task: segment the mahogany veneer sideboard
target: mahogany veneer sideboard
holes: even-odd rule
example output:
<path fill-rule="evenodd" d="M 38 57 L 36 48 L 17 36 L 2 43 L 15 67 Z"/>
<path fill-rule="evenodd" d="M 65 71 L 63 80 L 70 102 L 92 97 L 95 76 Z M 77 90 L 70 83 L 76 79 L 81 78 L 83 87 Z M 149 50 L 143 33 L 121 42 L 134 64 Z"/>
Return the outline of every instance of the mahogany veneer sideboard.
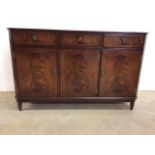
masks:
<path fill-rule="evenodd" d="M 17 103 L 20 111 L 22 108 L 22 102 L 53 103 L 111 103 L 130 102 L 130 109 L 133 109 L 137 91 L 140 70 L 146 35 L 146 33 L 136 33 L 114 32 L 104 32 L 82 31 L 51 30 L 35 29 L 27 29 L 9 28 L 10 39 L 15 87 Z"/>

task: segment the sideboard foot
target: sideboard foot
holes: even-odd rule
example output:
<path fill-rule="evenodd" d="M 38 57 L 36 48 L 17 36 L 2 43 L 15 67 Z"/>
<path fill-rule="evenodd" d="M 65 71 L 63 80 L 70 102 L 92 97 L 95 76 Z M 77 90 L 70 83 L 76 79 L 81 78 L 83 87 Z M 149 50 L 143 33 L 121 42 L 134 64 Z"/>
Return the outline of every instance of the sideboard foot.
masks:
<path fill-rule="evenodd" d="M 133 110 L 135 101 L 131 101 L 130 104 L 130 110 Z"/>
<path fill-rule="evenodd" d="M 22 109 L 22 102 L 18 102 L 18 108 L 20 112 Z"/>

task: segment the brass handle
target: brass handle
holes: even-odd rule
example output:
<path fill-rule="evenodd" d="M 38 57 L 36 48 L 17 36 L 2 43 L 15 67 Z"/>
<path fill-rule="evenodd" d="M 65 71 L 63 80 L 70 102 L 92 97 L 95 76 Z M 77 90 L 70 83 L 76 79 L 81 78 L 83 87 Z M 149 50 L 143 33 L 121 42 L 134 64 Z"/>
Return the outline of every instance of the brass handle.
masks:
<path fill-rule="evenodd" d="M 128 38 L 126 37 L 120 37 L 120 45 L 128 45 Z"/>
<path fill-rule="evenodd" d="M 77 41 L 80 45 L 81 44 L 84 42 L 84 37 L 82 36 L 77 36 Z"/>
<path fill-rule="evenodd" d="M 37 35 L 33 34 L 31 37 L 33 41 L 37 41 L 38 39 Z"/>
<path fill-rule="evenodd" d="M 55 69 L 53 69 L 51 73 L 53 74 L 51 75 L 57 75 L 57 70 Z"/>
<path fill-rule="evenodd" d="M 101 76 L 105 75 L 104 74 L 104 71 L 102 69 L 101 71 Z"/>

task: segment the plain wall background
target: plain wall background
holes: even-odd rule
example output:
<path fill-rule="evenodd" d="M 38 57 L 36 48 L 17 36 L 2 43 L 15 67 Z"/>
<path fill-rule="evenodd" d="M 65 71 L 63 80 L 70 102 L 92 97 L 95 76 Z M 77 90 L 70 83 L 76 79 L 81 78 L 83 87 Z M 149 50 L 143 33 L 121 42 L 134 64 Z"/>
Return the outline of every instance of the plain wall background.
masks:
<path fill-rule="evenodd" d="M 148 32 L 143 62 L 139 87 L 140 90 L 155 90 L 155 44 L 155 18 L 154 20 L 155 13 L 155 9 L 154 0 L 89 0 L 45 0 L 41 1 L 37 0 L 24 0 L 26 1 L 18 0 L 0 0 L 0 91 L 13 91 L 14 89 L 12 70 L 9 41 L 7 27 L 39 28 L 60 29 L 69 29 L 86 30 L 119 31 L 129 31 Z"/>

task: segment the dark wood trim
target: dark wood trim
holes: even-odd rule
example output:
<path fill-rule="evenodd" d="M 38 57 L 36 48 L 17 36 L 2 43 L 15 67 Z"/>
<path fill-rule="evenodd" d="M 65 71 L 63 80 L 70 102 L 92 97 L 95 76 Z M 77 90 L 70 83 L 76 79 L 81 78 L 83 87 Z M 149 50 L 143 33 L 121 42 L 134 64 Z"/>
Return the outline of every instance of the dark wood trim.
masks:
<path fill-rule="evenodd" d="M 68 46 L 60 45 L 60 48 L 63 49 L 72 49 L 76 48 L 83 49 L 102 49 L 104 47 L 100 46 Z"/>
<path fill-rule="evenodd" d="M 129 97 L 58 97 L 60 99 L 115 99 L 113 100 L 118 99 L 135 99 L 135 97 L 133 96 Z M 43 97 L 36 97 L 40 99 L 41 98 L 53 99 L 57 99 L 57 97 L 52 97 L 45 96 Z M 26 96 L 28 97 L 24 96 L 16 96 L 16 98 L 31 98 L 34 96 L 28 96 L 30 97 Z"/>
<path fill-rule="evenodd" d="M 9 29 L 9 38 L 10 44 L 11 54 L 12 66 L 14 81 L 14 83 L 16 95 L 19 95 L 18 91 L 17 80 L 18 82 L 17 77 L 17 75 L 16 77 L 17 73 L 17 70 L 14 68 L 16 68 L 15 57 L 16 57 L 13 44 L 11 35 L 11 31 Z"/>
<path fill-rule="evenodd" d="M 135 97 L 41 97 L 43 98 L 39 97 L 35 98 L 36 97 L 16 97 L 17 101 L 20 102 L 35 102 L 52 103 L 61 103 L 59 102 L 64 103 L 62 102 L 67 103 L 74 103 L 72 102 L 77 103 L 109 103 L 113 102 L 117 103 L 122 102 L 130 102 L 135 100 Z"/>
<path fill-rule="evenodd" d="M 100 70 L 102 69 L 102 62 L 103 60 L 102 59 L 103 50 L 104 48 L 100 49 L 99 71 L 98 71 L 98 87 L 97 88 L 98 91 L 97 91 L 97 96 L 99 96 L 99 91 L 100 91 L 100 81 L 101 81 L 101 76 L 102 76 L 101 74 L 102 74 L 101 72 L 103 71 Z M 101 42 L 103 44 L 104 41 L 104 34 L 103 33 L 101 38 Z M 103 46 L 103 45 L 102 45 Z"/>
<path fill-rule="evenodd" d="M 57 55 L 57 95 L 60 96 L 60 77 L 61 79 L 60 74 L 60 47 L 59 49 L 60 45 L 60 34 L 58 31 L 58 42 Z"/>
<path fill-rule="evenodd" d="M 130 31 L 132 32 L 126 31 L 122 32 L 118 31 L 120 32 L 116 31 L 106 31 L 92 30 L 74 30 L 62 29 L 64 30 L 58 29 L 47 29 L 43 28 L 45 29 L 41 28 L 42 29 L 38 28 L 33 29 L 31 28 L 8 28 L 6 29 L 13 30 L 30 30 L 45 31 L 53 31 L 68 32 L 78 32 L 82 33 L 86 32 L 87 33 L 88 32 L 89 33 L 93 32 L 91 33 L 105 33 L 110 34 L 108 33 L 113 34 L 122 34 L 120 33 L 125 34 L 123 33 L 128 34 L 141 34 L 145 35 L 149 33 L 147 32 L 134 32 Z"/>
<path fill-rule="evenodd" d="M 142 53 L 141 62 L 139 70 L 139 76 L 137 80 L 137 87 L 135 88 L 137 88 L 135 92 L 135 95 L 137 95 L 138 90 L 139 86 L 140 76 L 142 68 L 143 62 L 143 58 L 145 53 L 144 50 L 145 52 L 146 39 L 147 36 L 145 36 L 144 45 L 143 46 Z"/>
<path fill-rule="evenodd" d="M 73 49 L 77 48 L 82 49 L 99 49 L 103 50 L 104 49 L 109 50 L 113 49 L 114 50 L 119 50 L 123 49 L 128 50 L 132 49 L 135 50 L 143 50 L 143 48 L 127 47 L 129 48 L 125 47 L 127 48 L 121 47 L 123 48 L 117 47 L 99 47 L 85 46 L 86 47 L 82 46 L 84 47 L 76 46 L 65 46 L 61 47 L 63 46 L 59 46 L 60 49 Z M 24 48 L 22 47 L 27 48 L 37 48 L 35 47 L 42 48 L 55 48 L 53 49 L 57 48 L 57 46 L 43 45 L 14 45 L 14 47 L 19 48 Z"/>
<path fill-rule="evenodd" d="M 143 51 L 143 48 L 139 48 L 131 47 L 120 47 L 122 48 L 118 47 L 104 47 L 103 50 L 111 50 L 109 51 L 114 50 L 112 51 L 119 50 L 129 50 L 134 51 L 135 49 L 135 51 L 139 50 Z"/>
<path fill-rule="evenodd" d="M 55 46 L 51 45 L 39 45 L 35 44 L 37 45 L 25 44 L 14 44 L 14 47 L 19 48 L 24 48 L 22 47 L 27 48 L 37 48 L 35 47 L 42 48 L 55 48 L 53 49 L 57 48 L 58 45 L 53 45 Z"/>
<path fill-rule="evenodd" d="M 102 50 L 98 51 L 100 52 L 100 57 L 99 64 L 98 75 L 97 88 L 97 96 L 99 96 L 100 84 L 101 75 L 101 71 L 102 59 Z"/>
<path fill-rule="evenodd" d="M 126 47 L 127 48 L 121 47 L 122 48 L 118 47 L 104 47 L 98 46 L 100 47 L 85 46 L 86 47 L 72 46 L 73 47 L 69 46 L 63 46 L 63 47 L 60 45 L 53 46 L 49 45 L 23 45 L 19 44 L 21 45 L 17 44 L 19 45 L 12 45 L 16 48 L 24 48 L 22 47 L 27 48 L 37 48 L 35 47 L 40 48 L 52 48 L 54 49 L 59 47 L 59 49 L 76 49 L 74 48 L 83 49 L 91 49 L 104 50 L 102 49 L 111 50 L 122 50 L 120 49 L 128 50 L 132 50 L 130 49 L 135 50 L 142 50 L 142 51 L 145 49 L 141 48 L 137 48 L 133 47 L 135 48 L 131 47 L 128 48 Z"/>

